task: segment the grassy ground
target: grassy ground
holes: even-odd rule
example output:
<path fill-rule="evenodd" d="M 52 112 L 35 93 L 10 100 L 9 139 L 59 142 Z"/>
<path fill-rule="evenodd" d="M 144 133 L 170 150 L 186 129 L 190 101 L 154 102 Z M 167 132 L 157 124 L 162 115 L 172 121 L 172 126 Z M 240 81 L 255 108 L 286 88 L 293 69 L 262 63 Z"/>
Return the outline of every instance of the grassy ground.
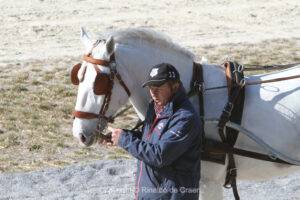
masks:
<path fill-rule="evenodd" d="M 19 64 L 1 70 L 0 75 L 0 149 L 1 153 L 0 160 L 0 171 L 4 172 L 9 171 L 24 171 L 37 169 L 42 167 L 55 166 L 63 166 L 67 164 L 91 160 L 95 159 L 112 158 L 118 157 L 120 153 L 113 148 L 107 149 L 96 146 L 89 148 L 81 148 L 74 139 L 71 132 L 72 120 L 71 114 L 74 108 L 76 97 L 76 87 L 70 84 L 68 67 L 66 62 L 58 61 L 53 61 L 49 64 L 41 61 L 36 61 L 32 62 Z"/>
<path fill-rule="evenodd" d="M 80 147 L 77 142 L 73 138 L 71 131 L 72 121 L 71 113 L 74 107 L 76 98 L 76 87 L 71 84 L 69 78 L 69 72 L 71 65 L 75 64 L 80 58 L 70 58 L 66 60 L 29 61 L 26 63 L 17 63 L 9 64 L 0 69 L 0 172 L 29 171 L 52 166 L 59 167 L 74 163 L 102 159 L 111 159 L 123 157 L 130 158 L 124 151 L 114 147 L 107 148 L 97 145 L 87 148 Z M 277 40 L 267 41 L 257 44 L 231 44 L 220 46 L 208 46 L 191 49 L 197 56 L 201 55 L 207 57 L 210 63 L 221 63 L 225 57 L 230 56 L 241 63 L 254 64 L 282 64 L 300 62 L 299 38 L 287 40 Z M 137 118 L 132 109 L 131 109 L 115 122 L 119 126 L 126 128 L 131 127 Z"/>

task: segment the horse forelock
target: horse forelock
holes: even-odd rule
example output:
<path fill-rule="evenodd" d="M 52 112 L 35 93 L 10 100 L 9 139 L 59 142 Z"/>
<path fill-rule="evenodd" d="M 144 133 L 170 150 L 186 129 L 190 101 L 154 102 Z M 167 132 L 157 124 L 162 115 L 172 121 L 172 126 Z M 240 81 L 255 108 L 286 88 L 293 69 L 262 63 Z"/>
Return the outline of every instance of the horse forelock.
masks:
<path fill-rule="evenodd" d="M 156 46 L 157 48 L 168 49 L 169 49 L 184 55 L 192 59 L 195 57 L 193 53 L 186 49 L 173 42 L 171 38 L 163 34 L 157 32 L 151 29 L 145 28 L 130 28 L 121 30 L 119 30 L 108 34 L 113 37 L 115 42 L 121 44 L 128 44 L 135 43 L 135 45 L 145 45 L 144 43 L 150 44 Z"/>

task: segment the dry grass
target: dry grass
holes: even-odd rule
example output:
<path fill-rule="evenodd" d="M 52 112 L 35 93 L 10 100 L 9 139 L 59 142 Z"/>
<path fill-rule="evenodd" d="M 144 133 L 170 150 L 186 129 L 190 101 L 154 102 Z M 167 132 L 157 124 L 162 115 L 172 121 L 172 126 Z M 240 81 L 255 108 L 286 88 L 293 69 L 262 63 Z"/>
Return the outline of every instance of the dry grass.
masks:
<path fill-rule="evenodd" d="M 84 148 L 80 147 L 71 134 L 72 119 L 70 114 L 74 108 L 77 88 L 71 85 L 69 78 L 69 66 L 80 60 L 77 58 L 70 58 L 75 62 L 70 62 L 70 60 L 31 61 L 27 63 L 8 64 L 5 68 L 0 68 L 0 149 L 1 153 L 0 162 L 0 172 L 27 171 L 34 170 L 46 167 L 59 167 L 78 162 L 87 162 L 92 160 L 105 159 L 113 159 L 123 157 L 128 158 L 130 156 L 118 148 L 112 147 L 108 148 L 98 145 L 88 148 Z M 209 46 L 192 49 L 195 54 L 207 57 L 210 63 L 222 63 L 224 57 L 228 55 L 234 58 L 241 63 L 254 64 L 283 64 L 296 62 L 300 62 L 299 47 L 299 39 L 292 39 L 290 40 L 283 40 L 267 41 L 257 44 L 229 44 L 225 46 Z M 129 110 L 115 123 L 119 126 L 126 128 L 132 126 L 136 118 L 133 110 Z"/>
<path fill-rule="evenodd" d="M 205 46 L 200 48 L 196 48 L 192 50 L 196 55 L 201 56 L 207 57 L 210 63 L 222 63 L 224 59 L 228 56 L 241 63 L 246 64 L 259 64 L 263 65 L 278 64 L 283 64 L 296 62 L 300 62 L 300 53 L 299 49 L 300 45 L 300 38 L 294 38 L 292 39 L 285 39 L 269 40 L 256 44 L 243 44 L 245 43 L 234 44 L 228 43 L 230 44 L 219 46 Z"/>
<path fill-rule="evenodd" d="M 0 164 L 0 171 L 5 172 L 34 170 L 42 167 L 53 166 L 63 166 L 67 164 L 99 159 L 106 158 L 108 153 L 111 155 L 118 155 L 119 153 L 113 149 L 102 148 L 96 145 L 89 148 L 81 148 L 73 138 L 71 131 L 72 120 L 71 113 L 74 107 L 76 98 L 76 87 L 70 84 L 67 62 L 61 66 L 57 66 L 58 61 L 53 61 L 52 65 L 45 67 L 45 63 L 38 61 L 28 63 L 22 68 L 15 66 L 11 66 L 0 71 L 0 91 L 0 147 L 1 151 Z"/>

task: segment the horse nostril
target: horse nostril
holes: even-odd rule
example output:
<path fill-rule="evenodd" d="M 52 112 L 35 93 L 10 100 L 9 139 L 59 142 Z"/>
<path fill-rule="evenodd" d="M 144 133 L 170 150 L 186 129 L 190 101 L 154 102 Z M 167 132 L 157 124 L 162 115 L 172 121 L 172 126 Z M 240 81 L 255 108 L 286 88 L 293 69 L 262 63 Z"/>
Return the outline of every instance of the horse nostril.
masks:
<path fill-rule="evenodd" d="M 81 142 L 85 143 L 86 142 L 86 138 L 82 133 L 80 138 L 81 140 Z"/>

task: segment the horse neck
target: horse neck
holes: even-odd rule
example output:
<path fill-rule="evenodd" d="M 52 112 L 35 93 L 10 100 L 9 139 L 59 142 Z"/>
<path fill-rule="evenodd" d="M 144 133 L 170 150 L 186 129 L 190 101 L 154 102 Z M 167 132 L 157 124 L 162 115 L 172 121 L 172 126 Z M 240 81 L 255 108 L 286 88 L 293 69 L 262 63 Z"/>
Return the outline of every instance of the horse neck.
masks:
<path fill-rule="evenodd" d="M 130 101 L 141 119 L 144 119 L 148 102 L 149 102 L 150 98 L 149 94 L 147 90 L 141 86 L 145 80 L 147 73 L 149 73 L 150 68 L 157 64 L 165 62 L 165 63 L 169 63 L 175 66 L 179 72 L 181 77 L 182 83 L 186 90 L 189 90 L 190 78 L 191 80 L 193 65 L 193 59 L 190 57 L 182 53 L 174 51 L 175 50 L 164 48 L 159 48 L 150 44 L 141 46 L 137 46 L 125 44 L 117 44 L 116 47 L 115 53 L 117 65 L 121 75 L 125 77 L 124 80 L 131 92 Z"/>
<path fill-rule="evenodd" d="M 203 70 L 204 88 L 206 89 L 204 92 L 204 115 L 205 119 L 215 119 L 219 117 L 227 100 L 228 93 L 227 88 L 227 84 L 225 74 L 225 70 L 223 66 L 217 65 L 204 64 L 203 66 Z M 199 110 L 199 102 L 194 100 L 193 104 L 196 108 L 196 110 Z M 225 87 L 218 89 L 211 89 L 213 88 L 217 88 L 221 86 L 225 86 Z"/>

